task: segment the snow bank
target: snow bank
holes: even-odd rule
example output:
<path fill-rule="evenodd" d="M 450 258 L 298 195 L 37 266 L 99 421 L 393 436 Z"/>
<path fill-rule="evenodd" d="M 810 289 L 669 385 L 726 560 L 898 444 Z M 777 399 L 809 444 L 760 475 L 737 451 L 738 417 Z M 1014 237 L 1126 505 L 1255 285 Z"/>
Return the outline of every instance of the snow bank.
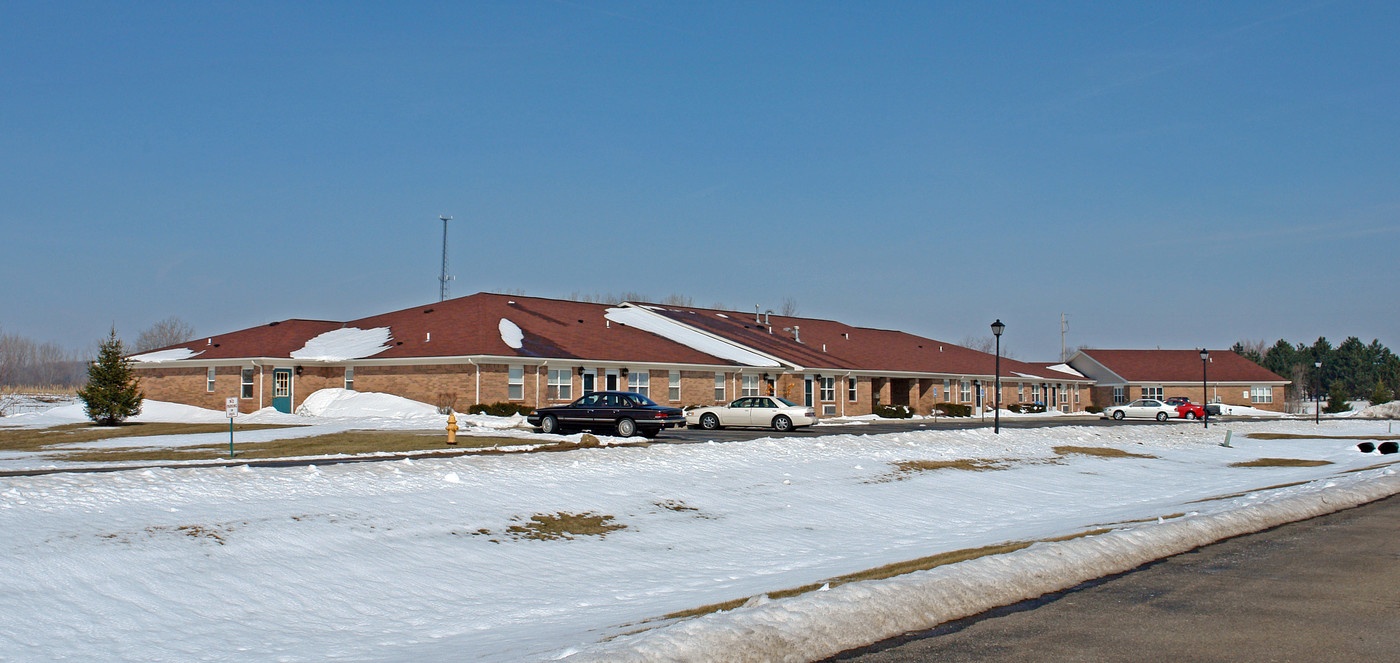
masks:
<path fill-rule="evenodd" d="M 1369 406 L 1356 412 L 1354 416 L 1360 418 L 1383 418 L 1387 419 L 1400 418 L 1400 401 L 1393 401 L 1388 403 Z"/>
<path fill-rule="evenodd" d="M 744 365 L 768 367 L 779 367 L 778 362 L 725 341 L 707 335 L 657 314 L 638 308 L 609 308 L 604 315 L 608 320 L 654 334 L 718 358 L 734 361 Z"/>
<path fill-rule="evenodd" d="M 389 349 L 390 331 L 387 327 L 364 329 L 349 327 L 323 333 L 308 340 L 302 348 L 289 354 L 293 358 L 306 360 L 329 361 L 341 361 L 372 356 Z"/>
<path fill-rule="evenodd" d="M 131 356 L 129 359 L 133 361 L 155 363 L 188 359 L 203 353 L 203 351 L 198 352 L 185 348 L 177 348 Z"/>
<path fill-rule="evenodd" d="M 518 325 L 505 318 L 501 318 L 498 325 L 500 336 L 503 342 L 509 347 L 516 349 L 521 349 L 523 345 L 523 332 Z"/>
<path fill-rule="evenodd" d="M 990 556 L 884 580 L 860 582 L 780 600 L 755 599 L 734 610 L 717 613 L 581 649 L 559 659 L 573 661 L 813 661 L 904 633 L 929 629 L 939 624 L 1071 587 L 1089 580 L 1127 571 L 1148 562 L 1184 552 L 1209 543 L 1356 506 L 1400 493 L 1400 477 L 1387 468 L 1381 477 L 1370 479 L 1331 480 L 1311 491 L 1212 515 L 1196 515 L 1061 542 L 1041 543 L 1013 553 Z"/>
<path fill-rule="evenodd" d="M 359 392 L 338 388 L 327 388 L 312 393 L 297 410 L 297 415 L 330 418 L 371 417 L 401 419 L 431 416 L 445 419 L 445 415 L 439 415 L 435 406 L 389 394 L 372 392 Z"/>
<path fill-rule="evenodd" d="M 1249 406 L 1222 404 L 1219 404 L 1221 415 L 1245 416 L 1260 417 L 1283 417 L 1286 413 L 1260 409 Z"/>

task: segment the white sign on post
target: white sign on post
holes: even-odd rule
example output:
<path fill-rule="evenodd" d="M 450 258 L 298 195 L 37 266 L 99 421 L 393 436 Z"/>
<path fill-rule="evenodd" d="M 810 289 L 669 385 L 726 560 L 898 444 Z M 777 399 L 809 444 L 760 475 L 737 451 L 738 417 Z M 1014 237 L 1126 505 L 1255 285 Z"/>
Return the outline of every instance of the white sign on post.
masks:
<path fill-rule="evenodd" d="M 231 419 L 235 418 L 239 413 L 239 399 L 236 397 L 230 397 L 226 399 L 226 416 Z"/>

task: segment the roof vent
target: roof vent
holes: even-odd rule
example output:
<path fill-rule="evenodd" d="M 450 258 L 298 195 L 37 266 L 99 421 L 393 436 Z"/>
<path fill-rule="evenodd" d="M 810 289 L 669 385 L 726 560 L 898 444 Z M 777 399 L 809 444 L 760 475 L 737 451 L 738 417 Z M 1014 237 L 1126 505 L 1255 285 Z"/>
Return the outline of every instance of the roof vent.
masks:
<path fill-rule="evenodd" d="M 428 314 L 434 312 L 435 309 L 431 308 L 428 308 L 423 311 L 424 314 Z"/>
<path fill-rule="evenodd" d="M 206 345 L 212 345 L 212 337 L 211 337 L 207 339 L 207 341 Z"/>
<path fill-rule="evenodd" d="M 849 335 L 847 332 L 843 332 L 842 334 L 843 338 L 849 340 Z"/>
<path fill-rule="evenodd" d="M 270 323 L 267 325 L 270 327 L 276 326 L 280 324 L 280 321 L 274 321 Z"/>
<path fill-rule="evenodd" d="M 508 300 L 508 305 L 514 305 L 517 303 L 513 300 Z"/>
<path fill-rule="evenodd" d="M 579 319 L 576 321 L 580 324 L 583 324 L 584 322 L 584 320 L 583 319 Z"/>

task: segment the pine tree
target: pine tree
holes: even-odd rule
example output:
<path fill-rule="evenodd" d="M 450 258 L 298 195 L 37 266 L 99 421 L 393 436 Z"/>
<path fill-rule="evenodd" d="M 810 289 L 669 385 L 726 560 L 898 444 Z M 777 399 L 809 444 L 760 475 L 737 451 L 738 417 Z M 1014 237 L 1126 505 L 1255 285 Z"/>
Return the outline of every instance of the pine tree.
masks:
<path fill-rule="evenodd" d="M 93 421 L 101 425 L 114 426 L 126 418 L 140 413 L 143 395 L 139 390 L 139 383 L 131 369 L 129 360 L 125 359 L 122 344 L 113 327 L 107 340 L 101 342 L 97 359 L 88 366 L 88 383 L 76 393 L 85 402 L 85 413 Z"/>

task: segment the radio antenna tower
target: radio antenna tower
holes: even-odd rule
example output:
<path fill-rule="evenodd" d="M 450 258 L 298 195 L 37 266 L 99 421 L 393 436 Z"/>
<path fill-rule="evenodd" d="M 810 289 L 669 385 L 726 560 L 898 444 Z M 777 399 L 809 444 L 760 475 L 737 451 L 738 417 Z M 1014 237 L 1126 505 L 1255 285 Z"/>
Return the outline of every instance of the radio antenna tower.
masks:
<path fill-rule="evenodd" d="M 448 275 L 448 223 L 453 217 L 444 215 L 439 217 L 443 223 L 442 262 L 442 269 L 440 277 L 440 301 L 444 301 L 448 298 L 449 290 L 449 282 L 456 278 Z"/>

